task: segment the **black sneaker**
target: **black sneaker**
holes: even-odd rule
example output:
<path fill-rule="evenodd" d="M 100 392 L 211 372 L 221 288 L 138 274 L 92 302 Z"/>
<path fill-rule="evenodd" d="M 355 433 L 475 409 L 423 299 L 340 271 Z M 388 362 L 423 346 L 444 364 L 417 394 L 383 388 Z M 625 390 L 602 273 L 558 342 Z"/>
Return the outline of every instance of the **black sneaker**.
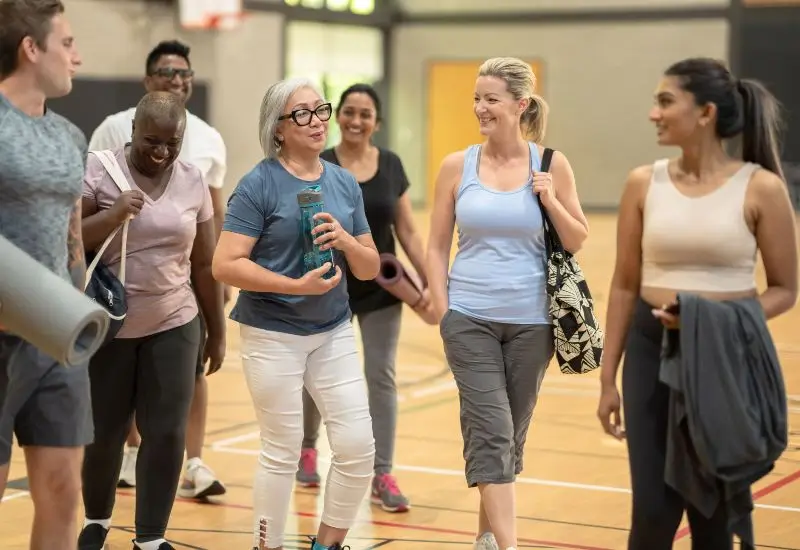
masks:
<path fill-rule="evenodd" d="M 78 539 L 78 550 L 105 550 L 105 541 L 109 530 L 103 527 L 99 524 L 93 523 L 84 527 L 81 532 Z"/>

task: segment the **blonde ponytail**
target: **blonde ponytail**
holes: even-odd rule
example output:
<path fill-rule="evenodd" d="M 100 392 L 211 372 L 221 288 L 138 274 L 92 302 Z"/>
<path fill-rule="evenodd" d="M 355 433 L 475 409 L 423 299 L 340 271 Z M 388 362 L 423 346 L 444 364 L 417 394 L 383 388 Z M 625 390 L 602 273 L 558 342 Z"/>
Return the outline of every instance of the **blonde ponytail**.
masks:
<path fill-rule="evenodd" d="M 530 99 L 530 103 L 525 111 L 521 116 L 520 124 L 524 138 L 536 143 L 541 143 L 545 135 L 549 111 L 549 107 L 545 100 L 536 93 Z"/>

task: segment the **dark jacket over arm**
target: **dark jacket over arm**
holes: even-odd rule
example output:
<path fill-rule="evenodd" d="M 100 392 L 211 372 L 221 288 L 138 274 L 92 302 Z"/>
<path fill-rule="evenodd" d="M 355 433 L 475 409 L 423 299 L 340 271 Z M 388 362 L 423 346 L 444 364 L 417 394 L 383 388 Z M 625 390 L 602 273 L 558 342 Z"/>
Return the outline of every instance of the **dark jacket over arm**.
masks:
<path fill-rule="evenodd" d="M 750 513 L 754 506 L 750 486 L 770 472 L 788 444 L 788 418 L 785 386 L 777 354 L 762 308 L 756 298 L 718 302 L 704 299 L 690 294 L 679 294 L 681 330 L 665 332 L 659 379 L 671 388 L 665 481 L 708 518 L 720 504 L 725 506 L 730 527 L 745 543 L 754 544 Z"/>

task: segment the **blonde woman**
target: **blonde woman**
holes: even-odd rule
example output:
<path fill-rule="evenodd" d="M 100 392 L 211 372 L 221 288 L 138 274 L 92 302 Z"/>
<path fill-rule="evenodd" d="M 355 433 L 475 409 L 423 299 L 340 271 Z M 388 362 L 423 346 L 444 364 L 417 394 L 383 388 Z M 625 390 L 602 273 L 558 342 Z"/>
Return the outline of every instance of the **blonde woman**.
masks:
<path fill-rule="evenodd" d="M 549 174 L 540 171 L 548 106 L 535 91 L 535 77 L 529 65 L 515 58 L 492 58 L 480 67 L 475 87 L 474 112 L 486 141 L 445 157 L 437 179 L 427 258 L 428 276 L 432 301 L 441 318 L 440 329 L 448 361 L 458 387 L 467 484 L 480 490 L 479 533 L 474 547 L 481 550 L 517 548 L 514 499 L 514 479 L 522 470 L 523 449 L 541 383 L 554 350 L 545 284 L 547 269 L 544 228 L 539 202 L 544 206 L 566 250 L 575 253 L 588 236 L 588 225 L 580 205 L 571 166 L 563 153 L 554 153 Z M 455 222 L 459 227 L 458 252 L 448 275 L 449 257 Z"/>

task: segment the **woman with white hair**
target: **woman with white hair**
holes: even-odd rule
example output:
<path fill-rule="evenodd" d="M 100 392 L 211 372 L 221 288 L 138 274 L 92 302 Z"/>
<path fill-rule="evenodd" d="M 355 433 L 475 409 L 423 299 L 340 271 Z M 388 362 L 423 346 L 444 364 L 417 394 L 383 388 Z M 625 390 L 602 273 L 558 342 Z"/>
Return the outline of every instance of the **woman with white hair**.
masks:
<path fill-rule="evenodd" d="M 261 451 L 254 483 L 254 549 L 283 549 L 284 531 L 303 436 L 302 391 L 305 385 L 323 416 L 333 453 L 321 522 L 312 550 L 339 549 L 370 485 L 375 450 L 365 381 L 356 346 L 343 271 L 347 265 L 357 279 L 370 280 L 378 275 L 379 259 L 366 219 L 361 191 L 355 178 L 347 171 L 319 157 L 325 146 L 332 109 L 309 80 L 291 79 L 278 82 L 267 90 L 260 112 L 260 141 L 266 157 L 244 176 L 230 197 L 226 218 L 213 261 L 214 278 L 241 290 L 230 318 L 240 323 L 243 367 L 261 431 Z M 310 186 L 319 186 L 323 194 L 324 211 L 315 215 L 314 242 L 333 253 L 333 262 L 311 271 L 304 271 L 304 238 L 297 195 Z"/>

